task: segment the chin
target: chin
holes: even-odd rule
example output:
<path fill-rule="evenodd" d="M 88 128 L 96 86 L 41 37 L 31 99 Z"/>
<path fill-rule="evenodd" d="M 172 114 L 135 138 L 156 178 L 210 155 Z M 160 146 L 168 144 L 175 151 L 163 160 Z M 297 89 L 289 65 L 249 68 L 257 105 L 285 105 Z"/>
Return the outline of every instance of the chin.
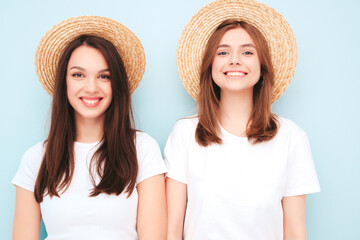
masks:
<path fill-rule="evenodd" d="M 103 113 L 82 113 L 84 114 L 78 113 L 76 116 L 76 117 L 78 120 L 87 121 L 101 121 L 105 118 L 105 114 Z"/>

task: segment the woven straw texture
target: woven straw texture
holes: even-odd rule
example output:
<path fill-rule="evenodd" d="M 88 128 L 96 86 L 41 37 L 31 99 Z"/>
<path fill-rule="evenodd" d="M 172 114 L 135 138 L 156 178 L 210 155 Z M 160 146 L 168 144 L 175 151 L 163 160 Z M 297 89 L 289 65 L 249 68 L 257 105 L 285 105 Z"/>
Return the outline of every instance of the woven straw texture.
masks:
<path fill-rule="evenodd" d="M 275 75 L 275 85 L 273 91 L 272 103 L 279 98 L 289 85 L 294 75 L 296 66 L 297 56 L 297 50 L 296 41 L 291 28 L 283 16 L 272 8 L 262 3 L 252 0 L 218 0 L 205 6 L 193 16 L 183 31 L 179 40 L 177 50 L 177 66 L 180 77 L 187 92 L 197 101 L 199 92 L 200 70 L 202 60 L 206 45 L 210 37 L 219 25 L 224 21 L 228 19 L 234 19 L 247 22 L 257 28 L 263 35 L 267 42 L 270 52 Z"/>
<path fill-rule="evenodd" d="M 114 20 L 103 17 L 95 16 L 81 16 L 67 19 L 55 25 L 44 35 L 39 44 L 35 56 L 35 67 L 36 73 L 40 82 L 46 91 L 51 95 L 53 94 L 55 82 L 55 77 L 59 60 L 64 49 L 70 42 L 79 36 L 85 34 L 99 36 L 111 42 L 118 50 L 123 60 L 128 77 L 130 90 L 131 94 L 136 89 L 143 76 L 145 69 L 145 53 L 142 45 L 139 39 L 128 28 Z"/>

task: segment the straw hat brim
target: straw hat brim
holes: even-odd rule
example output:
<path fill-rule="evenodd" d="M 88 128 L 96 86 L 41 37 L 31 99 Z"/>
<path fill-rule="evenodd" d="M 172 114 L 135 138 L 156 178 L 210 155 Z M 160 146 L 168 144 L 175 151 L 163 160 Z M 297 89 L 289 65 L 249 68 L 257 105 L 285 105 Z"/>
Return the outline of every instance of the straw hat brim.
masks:
<path fill-rule="evenodd" d="M 193 16 L 184 29 L 179 40 L 177 50 L 177 66 L 180 78 L 186 90 L 193 99 L 197 100 L 199 93 L 200 69 L 204 52 L 209 38 L 220 24 L 227 19 L 235 19 L 239 21 L 245 21 L 259 30 L 263 35 L 267 42 L 269 49 L 275 77 L 275 83 L 273 93 L 272 102 L 274 102 L 279 98 L 289 85 L 295 73 L 297 57 L 297 50 L 296 41 L 292 30 L 288 23 L 283 16 L 272 8 L 262 3 L 252 0 L 218 0 L 205 6 Z"/>
<path fill-rule="evenodd" d="M 81 35 L 93 35 L 101 37 L 111 42 L 117 49 L 123 61 L 129 81 L 129 88 L 131 93 L 136 89 L 142 78 L 145 70 L 145 54 L 144 49 L 139 39 L 128 28 L 114 20 L 108 18 L 97 16 L 81 16 L 67 19 L 53 26 L 42 38 L 37 48 L 35 56 L 35 69 L 39 80 L 45 90 L 51 95 L 53 94 L 55 82 L 55 77 L 57 70 L 59 60 L 64 49 L 69 43 Z"/>

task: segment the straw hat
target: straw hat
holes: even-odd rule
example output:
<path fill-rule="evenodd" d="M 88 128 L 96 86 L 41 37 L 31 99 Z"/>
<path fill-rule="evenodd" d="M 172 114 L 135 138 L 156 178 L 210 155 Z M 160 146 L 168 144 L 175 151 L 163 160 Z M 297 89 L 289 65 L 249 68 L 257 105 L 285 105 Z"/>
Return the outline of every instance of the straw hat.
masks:
<path fill-rule="evenodd" d="M 234 19 L 247 22 L 256 28 L 262 33 L 268 44 L 275 75 L 275 82 L 272 101 L 275 102 L 287 88 L 291 81 L 295 72 L 297 56 L 297 50 L 296 41 L 291 28 L 283 16 L 272 8 L 262 3 L 252 0 L 217 0 L 205 6 L 193 16 L 183 31 L 179 40 L 177 51 L 177 66 L 179 74 L 185 88 L 192 98 L 197 100 L 199 92 L 200 73 L 200 69 L 204 52 L 209 38 L 220 24 L 227 19 Z"/>
<path fill-rule="evenodd" d="M 39 80 L 45 90 L 51 95 L 53 94 L 55 82 L 55 77 L 60 57 L 63 51 L 68 44 L 79 36 L 85 34 L 99 36 L 109 41 L 118 49 L 119 53 L 123 60 L 128 77 L 129 85 L 131 94 L 136 89 L 143 76 L 145 69 L 145 55 L 143 47 L 138 38 L 128 28 L 114 20 L 108 18 L 96 16 L 81 16 L 67 19 L 55 25 L 44 35 L 39 44 L 35 56 L 35 69 Z"/>

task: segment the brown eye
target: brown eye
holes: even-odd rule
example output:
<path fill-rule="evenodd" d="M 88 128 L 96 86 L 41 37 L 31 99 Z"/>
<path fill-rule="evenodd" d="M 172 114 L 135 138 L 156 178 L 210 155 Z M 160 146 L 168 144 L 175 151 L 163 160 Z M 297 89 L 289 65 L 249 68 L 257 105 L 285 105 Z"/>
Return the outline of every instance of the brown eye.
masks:
<path fill-rule="evenodd" d="M 79 73 L 75 73 L 71 75 L 74 76 L 72 77 L 79 78 L 83 77 L 83 75 Z"/>
<path fill-rule="evenodd" d="M 103 74 L 105 75 L 100 75 L 99 78 L 102 79 L 110 79 L 110 75 Z"/>

